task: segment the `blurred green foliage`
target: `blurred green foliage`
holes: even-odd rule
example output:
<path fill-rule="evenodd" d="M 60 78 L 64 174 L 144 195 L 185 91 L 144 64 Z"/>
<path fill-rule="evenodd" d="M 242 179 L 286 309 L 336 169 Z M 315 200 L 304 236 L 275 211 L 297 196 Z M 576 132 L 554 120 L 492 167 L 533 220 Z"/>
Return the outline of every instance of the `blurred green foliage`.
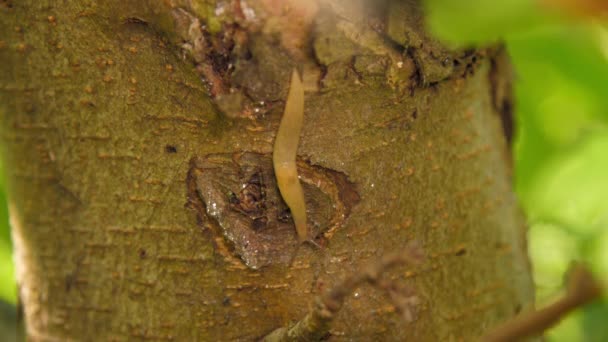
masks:
<path fill-rule="evenodd" d="M 530 0 L 493 1 L 489 0 L 427 0 L 431 29 L 445 41 L 455 45 L 477 44 L 505 40 L 516 69 L 516 96 L 517 136 L 515 152 L 516 170 L 516 189 L 530 222 L 529 244 L 534 269 L 539 306 L 555 297 L 563 286 L 563 275 L 571 260 L 585 260 L 604 281 L 608 281 L 608 29 L 603 24 L 588 18 L 566 18 L 539 6 L 537 2 Z M 570 316 L 547 334 L 550 341 L 608 341 L 608 327 L 605 323 L 608 312 L 608 300 L 588 306 Z M 14 303 L 16 299 L 6 203 L 2 184 L 0 184 L 0 298 Z"/>
<path fill-rule="evenodd" d="M 12 252 L 8 218 L 8 214 L 6 198 L 4 191 L 3 181 L 4 179 L 2 166 L 0 163 L 0 300 L 9 301 L 7 302 L 16 303 L 16 291 L 14 271 L 14 266 L 12 262 Z"/>
<path fill-rule="evenodd" d="M 540 1 L 524 0 L 497 1 L 483 0 L 426 0 L 431 29 L 446 42 L 459 46 L 505 41 L 516 70 L 516 107 L 517 135 L 515 153 L 516 190 L 530 223 L 529 245 L 537 290 L 537 301 L 539 306 L 555 298 L 563 287 L 563 276 L 572 260 L 584 260 L 605 284 L 608 280 L 608 28 L 600 20 L 587 17 L 568 17 L 571 9 L 558 13 L 559 8 L 542 7 Z M 546 334 L 549 341 L 608 341 L 608 300 L 604 299 L 580 310 L 567 318 Z"/>

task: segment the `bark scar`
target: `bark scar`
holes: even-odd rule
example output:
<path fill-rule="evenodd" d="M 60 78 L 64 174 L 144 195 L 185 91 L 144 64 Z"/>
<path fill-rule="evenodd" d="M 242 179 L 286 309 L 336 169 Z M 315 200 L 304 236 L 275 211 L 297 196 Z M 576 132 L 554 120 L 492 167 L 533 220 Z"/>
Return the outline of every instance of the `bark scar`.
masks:
<path fill-rule="evenodd" d="M 296 231 L 292 213 L 281 197 L 273 168 L 273 161 L 270 155 L 251 152 L 240 152 L 232 154 L 209 154 L 192 159 L 187 179 L 188 189 L 188 206 L 196 211 L 200 224 L 211 231 L 216 242 L 216 252 L 232 263 L 236 256 L 249 268 L 256 269 L 273 264 L 288 264 L 293 258 L 300 244 Z M 307 210 L 309 238 L 319 245 L 324 247 L 338 229 L 343 226 L 353 207 L 360 200 L 354 184 L 349 181 L 343 173 L 318 166 L 313 166 L 301 159 L 294 162 L 300 173 L 300 179 Z"/>

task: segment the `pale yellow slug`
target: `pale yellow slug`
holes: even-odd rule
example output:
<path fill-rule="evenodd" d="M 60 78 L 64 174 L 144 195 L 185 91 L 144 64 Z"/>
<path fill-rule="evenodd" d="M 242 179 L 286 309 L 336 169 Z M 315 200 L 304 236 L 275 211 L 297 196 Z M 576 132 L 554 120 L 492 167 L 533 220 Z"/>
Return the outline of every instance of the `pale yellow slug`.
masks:
<path fill-rule="evenodd" d="M 306 206 L 302 187 L 299 180 L 296 162 L 296 155 L 303 123 L 304 109 L 304 91 L 303 86 L 297 71 L 294 69 L 292 74 L 290 86 L 284 111 L 275 140 L 273 151 L 273 165 L 279 189 L 282 197 L 290 209 L 295 225 L 299 241 L 302 242 L 309 239 L 307 226 L 306 213 Z"/>

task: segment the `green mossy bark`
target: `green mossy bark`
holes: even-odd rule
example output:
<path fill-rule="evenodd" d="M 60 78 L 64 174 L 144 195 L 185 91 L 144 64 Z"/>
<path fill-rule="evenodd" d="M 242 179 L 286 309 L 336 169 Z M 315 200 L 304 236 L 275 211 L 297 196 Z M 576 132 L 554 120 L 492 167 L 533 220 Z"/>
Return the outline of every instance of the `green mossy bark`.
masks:
<path fill-rule="evenodd" d="M 167 4 L 142 1 L 68 1 L 58 6 L 55 1 L 0 1 L 0 139 L 6 172 L 21 297 L 30 340 L 253 340 L 305 316 L 316 294 L 383 254 L 404 248 L 413 239 L 420 243 L 429 259 L 420 269 L 391 272 L 392 280 L 411 286 L 420 300 L 415 321 L 405 324 L 384 295 L 373 287 L 362 286 L 335 318 L 330 340 L 469 340 L 533 304 L 533 289 L 525 242 L 525 224 L 512 191 L 509 150 L 503 134 L 496 94 L 508 73 L 495 64 L 500 51 L 484 55 L 461 74 L 438 70 L 434 54 L 405 41 L 403 76 L 392 55 L 381 56 L 383 48 L 370 48 L 360 41 L 351 54 L 334 53 L 330 64 L 322 66 L 325 73 L 320 92 L 308 92 L 299 156 L 311 164 L 342 173 L 354 184 L 361 199 L 345 222 L 322 249 L 301 247 L 291 266 L 276 265 L 257 270 L 247 269 L 231 251 L 217 249 L 224 237 L 205 227 L 215 224 L 208 217 L 197 223 L 197 213 L 187 206 L 187 176 L 194 156 L 247 151 L 270 155 L 283 106 L 278 100 L 263 117 L 231 119 L 219 111 L 191 61 L 176 44 L 181 40 Z M 284 97 L 290 65 L 301 65 L 295 57 L 274 70 L 260 62 L 258 73 L 277 76 L 268 80 Z M 262 61 L 272 43 L 261 32 L 249 44 L 265 44 L 253 57 Z M 314 35 L 344 37 L 344 31 L 326 32 L 320 23 Z M 317 41 L 310 45 L 332 48 Z"/>

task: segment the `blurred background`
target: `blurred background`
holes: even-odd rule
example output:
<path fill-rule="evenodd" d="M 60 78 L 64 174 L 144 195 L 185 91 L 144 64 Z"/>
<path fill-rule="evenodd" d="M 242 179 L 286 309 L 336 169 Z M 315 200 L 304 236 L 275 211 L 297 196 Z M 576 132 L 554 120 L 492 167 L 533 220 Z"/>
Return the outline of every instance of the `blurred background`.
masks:
<path fill-rule="evenodd" d="M 500 1 L 478 0 L 425 0 L 430 15 L 429 26 L 441 39 L 457 46 L 505 41 L 516 70 L 516 123 L 517 133 L 514 150 L 516 191 L 529 220 L 529 244 L 537 290 L 537 302 L 540 307 L 556 298 L 563 289 L 563 276 L 572 260 L 585 261 L 604 283 L 608 284 L 608 22 L 600 13 L 607 14 L 608 4 L 605 0 L 518 0 Z M 546 334 L 549 341 L 608 341 L 608 300 L 604 299 L 575 312 Z M 15 319 L 8 304 L 17 304 L 6 201 L 2 177 L 0 183 L 0 312 L 0 336 L 13 331 L 3 331 L 2 318 Z"/>

